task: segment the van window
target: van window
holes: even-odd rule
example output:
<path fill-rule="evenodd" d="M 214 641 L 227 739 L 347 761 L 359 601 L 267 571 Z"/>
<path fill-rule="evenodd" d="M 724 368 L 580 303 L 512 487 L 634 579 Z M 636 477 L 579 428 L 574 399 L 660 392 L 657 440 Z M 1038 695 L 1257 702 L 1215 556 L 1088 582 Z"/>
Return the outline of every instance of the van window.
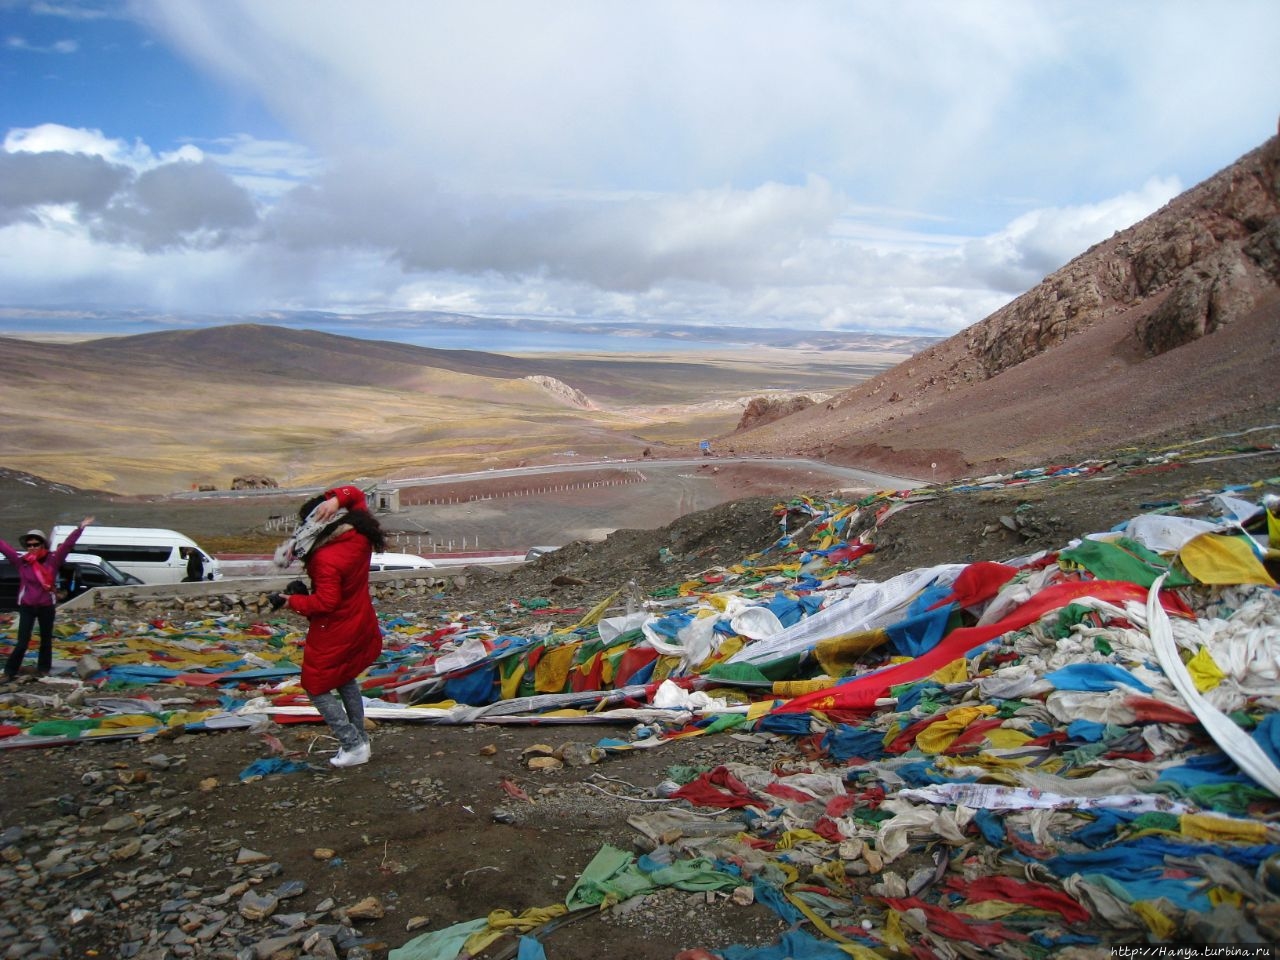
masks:
<path fill-rule="evenodd" d="M 170 560 L 174 547 L 165 545 L 150 546 L 144 545 L 79 544 L 75 547 L 79 551 L 93 554 L 115 563 L 164 563 Z"/>

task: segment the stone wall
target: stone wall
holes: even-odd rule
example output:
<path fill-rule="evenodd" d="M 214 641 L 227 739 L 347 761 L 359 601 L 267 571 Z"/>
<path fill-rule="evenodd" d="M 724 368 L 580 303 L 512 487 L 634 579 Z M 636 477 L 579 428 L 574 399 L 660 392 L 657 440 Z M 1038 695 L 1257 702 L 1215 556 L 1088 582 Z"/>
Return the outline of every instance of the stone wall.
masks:
<path fill-rule="evenodd" d="M 193 619 L 231 614 L 254 616 L 264 616 L 272 613 L 267 597 L 270 593 L 282 590 L 290 581 L 298 578 L 295 574 L 288 576 L 228 579 L 190 583 L 96 588 L 61 605 L 60 609 L 79 616 L 92 615 L 160 616 Z M 441 591 L 458 588 L 460 576 L 442 576 L 439 570 L 377 571 L 370 574 L 370 592 L 376 601 L 403 603 L 415 597 L 430 597 Z"/>

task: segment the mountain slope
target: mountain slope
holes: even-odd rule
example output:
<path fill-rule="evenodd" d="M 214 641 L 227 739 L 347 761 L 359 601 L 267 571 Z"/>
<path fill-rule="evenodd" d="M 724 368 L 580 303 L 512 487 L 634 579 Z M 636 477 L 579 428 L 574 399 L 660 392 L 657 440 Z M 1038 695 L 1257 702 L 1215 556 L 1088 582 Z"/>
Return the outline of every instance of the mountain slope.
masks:
<path fill-rule="evenodd" d="M 1280 412 L 1280 140 L 1276 137 L 1136 225 L 1100 243 L 985 320 L 822 405 L 726 438 L 738 452 L 794 452 L 927 478 L 962 476 L 1068 459 L 1220 420 L 1224 415 L 1264 422 Z"/>

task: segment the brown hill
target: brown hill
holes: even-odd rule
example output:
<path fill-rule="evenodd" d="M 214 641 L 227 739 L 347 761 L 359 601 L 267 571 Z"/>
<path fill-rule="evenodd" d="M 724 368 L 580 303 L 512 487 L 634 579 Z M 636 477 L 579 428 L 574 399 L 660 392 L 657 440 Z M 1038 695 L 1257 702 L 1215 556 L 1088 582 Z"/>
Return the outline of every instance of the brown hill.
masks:
<path fill-rule="evenodd" d="M 659 456 L 667 448 L 693 454 L 700 439 L 733 429 L 745 398 L 764 390 L 830 394 L 899 360 L 905 354 L 756 349 L 640 356 L 620 355 L 514 357 L 474 351 L 442 350 L 257 324 L 235 324 L 69 343 L 0 338 L 0 466 L 71 484 L 123 493 L 168 493 L 203 484 L 225 489 L 236 476 L 260 475 L 288 485 L 324 483 L 345 477 L 456 472 L 551 461 L 555 457 L 639 457 L 646 448 Z"/>
<path fill-rule="evenodd" d="M 1170 433 L 1217 429 L 1219 423 L 1274 422 L 1280 411 L 1280 140 L 1276 137 L 1132 227 L 1091 248 L 1024 295 L 981 322 L 824 404 L 725 438 L 739 452 L 794 453 L 921 477 L 954 478 L 1083 457 Z"/>

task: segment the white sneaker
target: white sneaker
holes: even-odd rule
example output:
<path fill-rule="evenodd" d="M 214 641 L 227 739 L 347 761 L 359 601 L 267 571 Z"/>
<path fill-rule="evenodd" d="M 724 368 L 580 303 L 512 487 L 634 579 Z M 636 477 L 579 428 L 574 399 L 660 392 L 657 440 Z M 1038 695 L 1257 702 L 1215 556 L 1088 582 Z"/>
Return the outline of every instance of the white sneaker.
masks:
<path fill-rule="evenodd" d="M 364 743 L 351 750 L 340 749 L 338 753 L 329 760 L 330 764 L 336 767 L 342 768 L 360 765 L 368 762 L 371 756 L 371 750 L 368 743 Z"/>

